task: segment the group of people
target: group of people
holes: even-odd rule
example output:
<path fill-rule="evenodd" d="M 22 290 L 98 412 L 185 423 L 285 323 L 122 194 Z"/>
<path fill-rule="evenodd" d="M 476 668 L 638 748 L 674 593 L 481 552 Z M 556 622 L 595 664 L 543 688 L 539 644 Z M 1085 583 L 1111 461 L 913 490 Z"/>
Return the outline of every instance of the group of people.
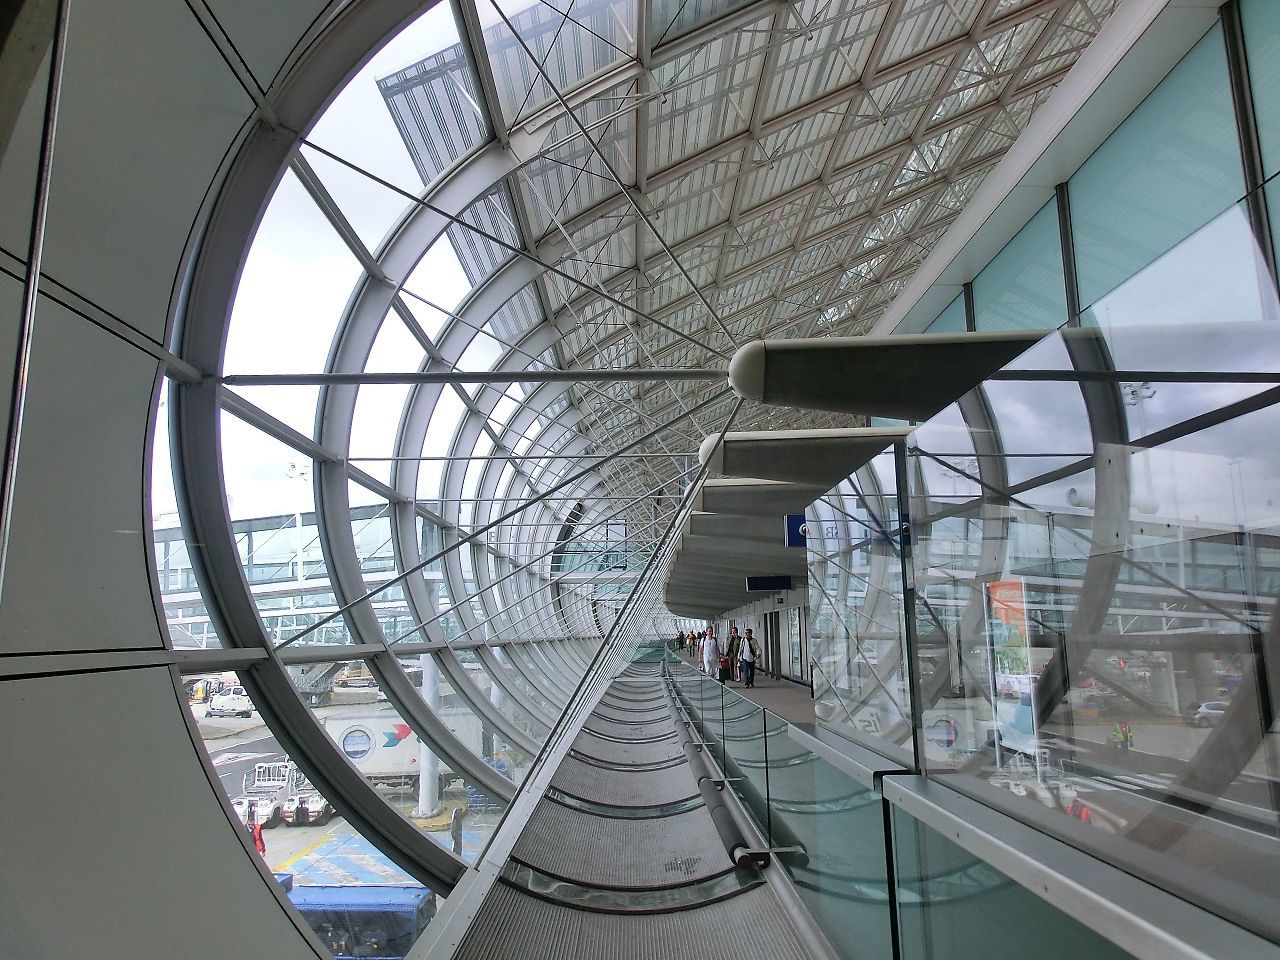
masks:
<path fill-rule="evenodd" d="M 732 681 L 741 682 L 746 689 L 754 686 L 755 669 L 760 657 L 759 647 L 753 636 L 753 628 L 746 628 L 744 634 L 740 635 L 736 626 L 731 628 L 728 636 L 723 642 L 716 637 L 714 626 L 709 626 L 706 630 L 696 633 L 690 630 L 684 637 L 685 646 L 703 673 L 725 683 Z"/>

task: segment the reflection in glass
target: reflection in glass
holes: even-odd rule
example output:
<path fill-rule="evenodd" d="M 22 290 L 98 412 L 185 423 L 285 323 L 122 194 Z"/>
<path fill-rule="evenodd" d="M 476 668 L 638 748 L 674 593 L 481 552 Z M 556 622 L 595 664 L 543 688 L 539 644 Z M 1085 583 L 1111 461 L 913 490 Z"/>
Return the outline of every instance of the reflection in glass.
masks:
<path fill-rule="evenodd" d="M 926 333 L 962 332 L 967 329 L 967 320 L 965 314 L 964 297 L 962 293 L 956 297 L 926 329 Z"/>
<path fill-rule="evenodd" d="M 1249 73 L 1265 177 L 1280 172 L 1280 119 L 1273 106 L 1280 101 L 1280 7 L 1269 0 L 1243 0 L 1240 4 L 1240 16 L 1243 28 Z"/>
<path fill-rule="evenodd" d="M 1234 392 L 1199 383 L 1194 413 L 1140 446 L 1124 443 L 1126 435 L 1155 433 L 1136 408 L 1164 392 L 1192 389 L 1177 377 L 1197 355 L 1184 352 L 1186 327 L 1124 326 L 1116 337 L 1096 330 L 1065 330 L 1036 352 L 1046 369 L 1075 370 L 1080 401 L 1064 406 L 1043 383 L 1024 381 L 1020 390 L 980 388 L 958 406 L 988 410 L 994 433 L 972 422 L 981 492 L 964 502 L 933 495 L 940 478 L 928 468 L 950 444 L 954 424 L 925 425 L 913 435 L 912 461 L 918 694 L 926 769 L 973 795 L 1041 825 L 1257 930 L 1273 935 L 1274 893 L 1268 883 L 1276 862 L 1277 782 L 1265 654 L 1279 579 L 1272 498 L 1278 465 L 1258 439 L 1280 430 L 1280 416 L 1261 384 L 1246 387 L 1256 398 L 1241 409 Z M 1202 359 L 1223 380 L 1268 351 L 1278 331 L 1270 309 L 1250 323 L 1218 323 Z M 1133 384 L 1096 377 L 1117 353 L 1142 371 L 1169 369 L 1164 356 L 1181 358 L 1170 379 Z M 1018 437 L 1042 437 L 1039 453 L 1025 443 L 1000 455 L 1010 417 L 1020 424 Z M 1007 375 L 1033 367 L 1028 354 Z M 1086 436 L 1093 451 L 1070 450 Z"/>
<path fill-rule="evenodd" d="M 897 758 L 910 743 L 910 711 L 905 654 L 897 491 L 892 454 L 883 454 L 809 509 L 809 601 L 815 714 L 825 722 L 876 742 L 882 752 Z"/>
<path fill-rule="evenodd" d="M 994 960 L 1019 960 L 1032 956 L 1049 960 L 1076 960 L 1083 957 L 1099 960 L 1121 960 L 1131 956 L 927 826 L 894 807 L 892 818 L 899 925 L 904 956 L 930 957 L 934 960 L 959 960 L 977 955 Z"/>

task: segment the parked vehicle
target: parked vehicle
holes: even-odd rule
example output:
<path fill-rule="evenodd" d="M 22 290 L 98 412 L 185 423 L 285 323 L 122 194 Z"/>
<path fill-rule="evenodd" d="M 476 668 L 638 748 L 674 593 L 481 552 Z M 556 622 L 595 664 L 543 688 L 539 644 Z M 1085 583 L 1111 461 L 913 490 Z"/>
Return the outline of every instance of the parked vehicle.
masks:
<path fill-rule="evenodd" d="M 347 886 L 293 885 L 286 888 L 289 898 L 336 960 L 352 960 L 356 958 L 379 958 L 383 960 L 402 960 L 436 913 L 436 897 L 431 889 L 419 886 Z"/>
<path fill-rule="evenodd" d="M 283 822 L 286 802 L 297 794 L 299 786 L 307 782 L 291 761 L 256 763 L 253 771 L 246 774 L 243 781 L 243 793 L 232 800 L 233 809 L 245 824 L 257 823 L 266 828 L 274 827 Z"/>
<path fill-rule="evenodd" d="M 353 764 L 371 783 L 400 788 L 416 787 L 419 779 L 420 740 L 393 709 L 337 714 L 323 719 L 328 734 Z"/>
<path fill-rule="evenodd" d="M 232 686 L 214 695 L 206 712 L 206 717 L 237 716 L 248 718 L 252 716 L 254 707 L 242 686 Z"/>
<path fill-rule="evenodd" d="M 341 670 L 335 678 L 334 685 L 340 687 L 371 687 L 376 685 L 376 681 L 365 664 L 361 662 L 349 665 Z"/>
<path fill-rule="evenodd" d="M 1203 728 L 1211 726 L 1217 723 L 1229 705 L 1227 701 L 1210 701 L 1191 705 L 1184 714 L 1183 719 L 1188 724 Z"/>
<path fill-rule="evenodd" d="M 297 793 L 287 798 L 282 809 L 283 820 L 288 826 L 319 825 L 327 824 L 335 812 L 331 804 L 306 782 Z"/>

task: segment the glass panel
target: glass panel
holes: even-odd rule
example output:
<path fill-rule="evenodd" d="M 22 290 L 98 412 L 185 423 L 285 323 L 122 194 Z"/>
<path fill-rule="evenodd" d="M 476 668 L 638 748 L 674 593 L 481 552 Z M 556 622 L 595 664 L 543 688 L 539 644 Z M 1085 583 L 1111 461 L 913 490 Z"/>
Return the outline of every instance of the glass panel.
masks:
<path fill-rule="evenodd" d="M 1084 956 L 1096 960 L 1121 960 L 1129 955 L 941 835 L 894 807 L 892 821 L 900 932 L 904 956 L 951 960 L 974 957 L 976 951 L 989 960 L 1019 960 L 1032 956 L 1049 960 L 1075 960 Z"/>
<path fill-rule="evenodd" d="M 700 23 L 713 19 L 745 4 L 748 0 L 653 0 L 648 6 L 650 44 L 655 47 L 691 29 Z"/>
<path fill-rule="evenodd" d="M 503 739 L 470 705 L 466 697 L 475 695 L 473 690 L 459 690 L 438 667 L 430 653 L 412 657 L 400 656 L 399 661 L 428 706 L 473 753 L 483 758 L 515 783 L 521 783 L 533 760 Z"/>
<path fill-rule="evenodd" d="M 478 127 L 471 82 L 457 83 L 462 77 L 456 66 L 458 33 L 449 3 L 430 8 L 384 46 L 345 86 L 307 136 L 309 140 L 402 190 L 417 195 L 445 156 L 466 150 Z M 407 109 L 425 100 L 438 108 L 430 128 L 434 149 L 421 150 L 423 130 L 407 116 Z"/>
<path fill-rule="evenodd" d="M 814 710 L 819 723 L 835 729 L 900 762 L 908 763 L 911 737 L 905 658 L 901 563 L 898 542 L 898 513 L 893 456 L 884 453 L 807 509 L 811 656 L 813 660 Z M 779 618 L 781 668 L 791 674 L 794 638 L 789 616 Z"/>
<path fill-rule="evenodd" d="M 878 794 L 865 788 L 811 752 L 802 749 L 785 734 L 786 726 L 775 720 L 780 727 L 768 737 L 768 777 L 772 842 L 781 846 L 799 845 L 806 852 L 802 858 L 781 853 L 779 859 L 795 882 L 801 898 L 841 955 L 885 959 L 893 957 L 888 890 L 883 804 Z"/>
<path fill-rule="evenodd" d="M 973 281 L 973 291 L 976 327 L 979 331 L 992 330 L 1055 328 L 1067 320 L 1066 295 L 1056 200 L 1050 200 L 1036 214 L 982 271 Z"/>
<path fill-rule="evenodd" d="M 925 333 L 964 332 L 967 328 L 965 312 L 964 296 L 962 292 L 948 306 L 926 329 Z"/>
<path fill-rule="evenodd" d="M 311 373 L 323 371 L 334 329 L 355 285 L 363 272 L 358 262 L 291 171 L 285 175 L 272 198 L 251 244 L 236 292 L 227 339 L 224 367 L 227 374 L 266 373 Z"/>
<path fill-rule="evenodd" d="M 1122 370 L 1217 371 L 1224 373 L 1262 374 L 1280 369 L 1280 349 L 1272 333 L 1280 319 L 1280 311 L 1265 262 L 1249 223 L 1246 205 L 1235 205 L 1084 312 L 1082 323 L 1105 330 L 1108 352 L 1115 367 Z M 1126 380 L 1120 384 L 1130 437 L 1141 438 L 1232 402 L 1240 402 L 1269 388 L 1263 383 L 1233 382 L 1226 375 L 1208 391 L 1203 384 L 1168 381 Z M 1241 349 L 1250 326 L 1256 331 L 1251 350 Z M 1161 325 L 1159 338 L 1135 327 Z"/>
<path fill-rule="evenodd" d="M 227 393 L 234 394 L 308 438 L 314 437 L 317 401 L 320 387 L 303 385 L 284 385 L 254 386 L 238 385 L 225 388 Z"/>
<path fill-rule="evenodd" d="M 717 761 L 723 763 L 730 782 L 796 884 L 799 895 L 841 955 L 886 959 L 892 956 L 885 834 L 880 796 L 858 784 L 789 736 L 789 724 L 720 684 L 699 674 L 694 667 L 672 658 L 669 662 L 681 698 L 690 708 Z"/>
<path fill-rule="evenodd" d="M 516 726 L 540 743 L 545 739 L 551 727 L 526 709 L 498 682 L 473 650 L 461 649 L 455 651 L 454 655 L 465 670 L 468 677 L 482 696 L 487 697 L 492 704 Z"/>
<path fill-rule="evenodd" d="M 153 557 L 165 624 L 173 647 L 179 649 L 199 649 L 223 646 L 213 626 L 196 582 L 188 547 L 188 540 L 177 511 L 166 425 L 168 392 L 161 391 L 157 428 L 153 435 L 151 481 L 151 524 Z"/>
<path fill-rule="evenodd" d="M 337 609 L 320 545 L 314 512 L 311 460 L 224 412 L 221 422 L 223 470 L 234 535 L 247 581 L 256 587 L 252 595 L 271 641 L 280 643 Z M 344 619 L 338 617 L 304 639 L 306 643 L 351 643 Z"/>
<path fill-rule="evenodd" d="M 480 104 L 484 97 L 479 91 L 461 44 L 457 42 L 458 32 L 453 18 L 446 11 L 453 5 L 443 4 L 423 16 L 433 27 L 427 45 L 419 41 L 404 51 L 418 57 L 428 50 L 437 51 L 405 67 L 405 57 L 382 56 L 385 65 L 376 72 L 378 89 L 424 184 L 430 184 L 459 158 L 475 150 L 486 138 L 486 122 Z M 386 76 L 386 67 L 393 67 L 396 72 Z"/>
<path fill-rule="evenodd" d="M 1280 114 L 1275 106 L 1280 103 L 1280 6 L 1269 0 L 1241 0 L 1240 9 L 1251 85 L 1265 176 L 1271 176 L 1280 170 Z"/>
<path fill-rule="evenodd" d="M 1275 724 L 1266 653 L 1280 581 L 1274 501 L 1280 463 L 1264 441 L 1280 427 L 1274 382 L 1233 382 L 1234 375 L 1276 365 L 1280 334 L 1274 289 L 1262 298 L 1255 279 L 1246 297 L 1263 301 L 1255 312 L 1233 310 L 1242 300 L 1231 271 L 1204 277 L 1207 325 L 1130 325 L 1058 332 L 1010 366 L 1060 371 L 1067 380 L 994 384 L 960 401 L 975 454 L 965 482 L 949 492 L 937 461 L 958 466 L 955 418 L 934 420 L 915 431 L 910 463 L 916 589 L 916 677 L 927 773 L 1268 937 L 1279 934 L 1273 876 L 1280 857 Z M 1167 393 L 1182 400 L 1178 415 L 1144 423 L 1143 407 Z M 1149 373 L 1149 383 L 1106 378 L 1111 362 Z M 1226 311 L 1207 307 L 1218 289 Z M 1081 400 L 1064 401 L 1069 385 Z"/>
<path fill-rule="evenodd" d="M 636 17 L 634 0 L 560 0 L 529 6 L 507 0 L 501 3 L 485 0 L 476 7 L 484 27 L 484 38 L 504 116 L 510 124 L 534 112 L 537 108 L 554 99 L 555 91 L 566 92 L 584 79 L 598 74 L 614 64 L 635 54 L 634 25 Z M 556 89 L 549 88 L 540 71 L 545 72 Z"/>
<path fill-rule="evenodd" d="M 1069 181 L 1072 219 L 1081 306 L 1089 306 L 1242 197 L 1244 188 L 1221 26 L 1216 24 Z"/>
<path fill-rule="evenodd" d="M 411 387 L 403 384 L 364 384 L 359 386 L 352 421 L 348 453 L 360 469 L 385 483 L 391 483 L 393 457 L 399 455 L 396 442 L 405 405 L 410 395 Z M 415 368 L 405 366 L 399 372 L 410 371 Z"/>

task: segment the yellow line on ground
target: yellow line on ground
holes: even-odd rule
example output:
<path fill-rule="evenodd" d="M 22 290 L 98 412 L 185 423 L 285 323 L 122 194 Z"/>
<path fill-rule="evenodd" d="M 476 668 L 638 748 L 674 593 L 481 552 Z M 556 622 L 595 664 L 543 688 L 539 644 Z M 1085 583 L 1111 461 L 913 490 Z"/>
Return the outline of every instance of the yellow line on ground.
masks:
<path fill-rule="evenodd" d="M 278 865 L 271 868 L 273 872 L 285 872 L 292 866 L 302 858 L 311 854 L 332 835 L 330 831 L 313 841 L 301 850 Z"/>

